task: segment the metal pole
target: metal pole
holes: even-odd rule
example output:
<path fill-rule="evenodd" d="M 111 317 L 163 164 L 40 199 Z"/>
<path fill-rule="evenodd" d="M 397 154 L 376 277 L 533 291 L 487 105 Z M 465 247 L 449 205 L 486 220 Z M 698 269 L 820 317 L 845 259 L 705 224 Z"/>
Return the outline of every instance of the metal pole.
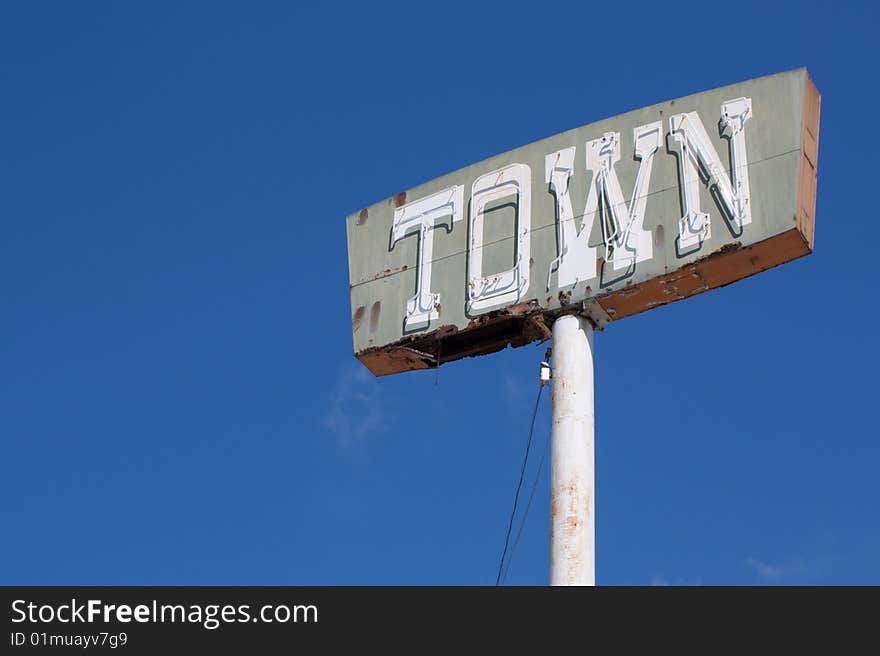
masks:
<path fill-rule="evenodd" d="M 550 585 L 595 585 L 594 444 L 594 404 L 593 329 L 586 319 L 571 314 L 557 318 L 552 327 L 552 428 Z"/>

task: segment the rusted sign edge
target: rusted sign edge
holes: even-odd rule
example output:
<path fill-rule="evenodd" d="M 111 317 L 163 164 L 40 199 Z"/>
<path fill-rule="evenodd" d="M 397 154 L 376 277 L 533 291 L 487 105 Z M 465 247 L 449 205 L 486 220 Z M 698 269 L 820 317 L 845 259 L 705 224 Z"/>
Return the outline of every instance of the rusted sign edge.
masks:
<path fill-rule="evenodd" d="M 550 328 L 555 318 L 564 314 L 577 313 L 588 317 L 598 330 L 605 324 L 720 287 L 753 275 L 808 254 L 812 251 L 799 226 L 749 246 L 728 245 L 716 253 L 673 272 L 612 292 L 554 310 L 544 310 L 534 301 L 502 309 L 476 318 L 460 331 L 453 326 L 444 326 L 428 334 L 408 337 L 387 346 L 367 349 L 355 355 L 376 376 L 437 367 L 446 362 L 500 351 L 509 345 L 516 347 L 550 338 Z M 592 300 L 600 307 L 604 318 L 597 317 L 596 307 L 589 308 Z"/>
<path fill-rule="evenodd" d="M 797 226 L 812 251 L 814 239 L 819 131 L 821 100 L 819 92 L 805 69 L 804 94 L 801 133 L 801 155 L 798 190 L 798 205 Z"/>

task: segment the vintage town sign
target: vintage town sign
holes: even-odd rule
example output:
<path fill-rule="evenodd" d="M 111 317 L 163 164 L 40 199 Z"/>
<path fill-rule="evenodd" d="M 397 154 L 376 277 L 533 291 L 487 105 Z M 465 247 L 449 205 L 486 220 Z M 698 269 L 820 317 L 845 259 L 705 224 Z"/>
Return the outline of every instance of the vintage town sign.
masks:
<path fill-rule="evenodd" d="M 812 252 L 813 242 L 820 97 L 805 68 L 744 82 L 640 109 L 553 136 L 480 162 L 360 210 L 346 218 L 355 355 L 376 375 L 434 367 L 444 362 L 547 339 L 553 318 L 572 310 L 587 316 L 598 329 L 612 321 L 719 287 Z"/>

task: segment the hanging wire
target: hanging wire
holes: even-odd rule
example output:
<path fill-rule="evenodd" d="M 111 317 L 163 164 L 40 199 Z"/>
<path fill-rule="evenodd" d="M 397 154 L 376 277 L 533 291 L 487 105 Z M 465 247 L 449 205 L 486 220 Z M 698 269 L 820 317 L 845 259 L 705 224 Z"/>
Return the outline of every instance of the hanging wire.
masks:
<path fill-rule="evenodd" d="M 503 585 L 509 572 L 516 549 L 524 529 L 530 508 L 542 475 L 543 467 L 550 445 L 549 434 L 546 439 L 542 454 L 535 476 L 531 491 L 515 538 L 508 557 L 506 566 L 501 578 L 501 584 Z"/>
<path fill-rule="evenodd" d="M 537 414 L 544 385 L 542 384 L 539 388 L 534 408 L 524 456 L 521 467 L 520 474 L 516 489 L 503 550 L 500 561 L 495 586 L 500 585 L 502 574 L 510 540 L 511 533 L 515 517 L 520 493 L 524 477 L 532 441 Z"/>

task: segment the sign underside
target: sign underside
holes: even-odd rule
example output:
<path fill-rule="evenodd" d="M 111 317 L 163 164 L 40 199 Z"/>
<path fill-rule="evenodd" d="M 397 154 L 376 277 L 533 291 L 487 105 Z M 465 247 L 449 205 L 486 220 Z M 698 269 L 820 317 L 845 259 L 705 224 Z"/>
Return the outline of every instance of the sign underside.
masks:
<path fill-rule="evenodd" d="M 813 245 L 820 97 L 805 68 L 753 80 L 654 105 L 571 130 L 488 159 L 381 201 L 346 217 L 354 353 L 376 376 L 438 366 L 445 362 L 548 339 L 553 318 L 573 311 L 588 317 L 596 327 L 730 283 L 810 253 Z"/>

